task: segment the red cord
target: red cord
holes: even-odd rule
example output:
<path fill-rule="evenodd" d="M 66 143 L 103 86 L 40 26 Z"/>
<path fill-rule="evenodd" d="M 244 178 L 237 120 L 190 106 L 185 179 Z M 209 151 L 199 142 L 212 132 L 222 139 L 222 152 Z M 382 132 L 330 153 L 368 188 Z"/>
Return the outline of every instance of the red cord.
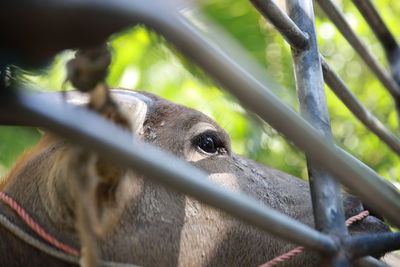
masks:
<path fill-rule="evenodd" d="M 48 242 L 58 248 L 68 253 L 80 257 L 80 252 L 59 241 L 46 232 L 43 228 L 38 225 L 23 208 L 4 192 L 0 192 L 0 199 L 3 201 L 13 209 L 29 227 L 41 237 Z M 260 267 L 269 267 L 275 265 L 279 263 L 287 260 L 303 252 L 305 248 L 300 246 L 259 266 Z M 346 220 L 346 226 L 350 226 L 351 224 L 355 222 L 363 219 L 369 215 L 369 212 L 366 210 Z"/>
<path fill-rule="evenodd" d="M 0 192 L 0 199 L 4 202 L 19 215 L 24 222 L 36 233 L 45 240 L 54 246 L 64 251 L 69 254 L 74 255 L 80 257 L 80 252 L 69 246 L 59 241 L 52 236 L 48 233 L 31 218 L 29 214 L 15 201 L 9 196 L 3 192 Z"/>
<path fill-rule="evenodd" d="M 259 266 L 260 267 L 268 267 L 273 266 L 281 262 L 283 262 L 303 252 L 305 248 L 301 246 L 298 247 L 271 260 Z M 353 216 L 346 220 L 346 226 L 350 226 L 352 224 L 357 221 L 359 221 L 369 216 L 369 212 L 368 210 L 364 210 L 357 215 Z"/>
<path fill-rule="evenodd" d="M 367 217 L 368 215 L 369 217 L 369 211 L 367 210 L 365 210 L 361 212 L 357 215 L 353 216 L 346 220 L 346 226 L 350 226 L 352 224 L 357 221 L 359 221 Z"/>

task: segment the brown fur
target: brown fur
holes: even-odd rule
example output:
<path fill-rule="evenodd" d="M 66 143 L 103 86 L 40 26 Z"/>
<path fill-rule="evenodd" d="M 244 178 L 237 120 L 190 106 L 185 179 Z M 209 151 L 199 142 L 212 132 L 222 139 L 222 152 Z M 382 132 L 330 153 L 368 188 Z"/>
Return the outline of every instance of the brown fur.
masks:
<path fill-rule="evenodd" d="M 115 201 L 127 204 L 116 226 L 111 229 L 105 239 L 99 241 L 99 249 L 103 259 L 136 264 L 146 266 L 256 266 L 291 249 L 295 246 L 245 224 L 192 198 L 162 187 L 139 175 L 131 173 L 129 178 L 114 191 Z M 243 193 L 308 225 L 313 226 L 312 210 L 308 184 L 299 179 L 232 153 L 229 142 L 229 137 L 221 127 L 200 112 L 174 104 L 154 95 L 144 92 L 140 93 L 152 100 L 139 137 L 145 141 L 154 144 L 204 170 L 210 174 L 209 179 L 228 190 Z M 73 192 L 69 192 L 66 185 L 69 178 L 65 176 L 69 147 L 63 140 L 48 142 L 44 141 L 19 163 L 10 174 L 5 191 L 12 196 L 48 231 L 67 244 L 79 248 L 79 241 L 74 228 L 74 204 Z M 0 266 L 61 266 L 65 264 L 39 252 L 20 241 L 0 227 Z M 210 156 L 199 151 L 191 142 L 194 136 L 204 131 L 203 127 L 212 128 L 222 136 L 226 149 L 226 154 Z M 355 223 L 350 229 L 352 233 L 388 231 L 388 227 L 371 215 L 361 223 Z M 307 252 L 286 262 L 281 266 L 311 266 L 316 264 L 317 255 Z M 354 215 L 363 210 L 361 203 L 353 197 L 345 196 L 346 216 Z M 25 229 L 26 227 L 4 204 L 0 203 L 0 210 L 14 222 Z"/>
<path fill-rule="evenodd" d="M 57 140 L 56 138 L 49 134 L 46 134 L 40 139 L 38 144 L 34 147 L 26 150 L 23 153 L 14 164 L 10 171 L 9 172 L 6 177 L 1 180 L 0 181 L 0 191 L 3 191 L 7 184 L 11 182 L 12 179 L 16 177 L 18 173 L 23 167 L 27 162 L 33 158 L 44 149 L 44 148 Z"/>

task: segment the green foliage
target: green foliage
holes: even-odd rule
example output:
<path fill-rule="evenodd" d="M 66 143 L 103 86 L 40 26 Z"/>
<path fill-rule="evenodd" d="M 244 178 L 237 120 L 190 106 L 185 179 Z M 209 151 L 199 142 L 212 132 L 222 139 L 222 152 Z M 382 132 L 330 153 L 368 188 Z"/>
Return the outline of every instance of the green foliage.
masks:
<path fill-rule="evenodd" d="M 23 127 L 11 127 L 1 126 L 0 129 L 0 178 L 1 180 L 1 175 L 5 173 L 7 169 L 9 169 L 20 154 L 26 149 L 35 145 L 39 139 L 40 134 L 37 130 L 33 128 Z"/>
<path fill-rule="evenodd" d="M 231 135 L 234 152 L 246 155 L 265 164 L 306 179 L 307 173 L 304 157 L 300 150 L 285 140 L 280 134 L 240 107 L 233 97 L 223 91 L 200 70 L 185 59 L 161 37 L 142 26 L 137 26 L 113 37 L 111 41 L 113 60 L 107 82 L 113 87 L 121 87 L 149 91 L 162 96 L 174 102 L 200 110 L 214 119 Z M 277 93 L 293 108 L 297 109 L 295 86 L 290 48 L 272 26 L 264 20 L 248 1 L 238 0 L 204 0 L 201 7 L 203 11 L 236 39 L 271 75 L 285 90 Z M 323 13 L 316 6 L 316 21 L 320 49 L 330 64 L 340 75 L 364 105 L 392 131 L 397 133 L 397 117 L 391 97 Z M 335 142 L 360 159 L 386 178 L 394 182 L 400 182 L 400 158 L 356 119 L 327 87 L 326 93 Z M 22 149 L 22 143 L 29 146 L 37 140 L 38 134 L 27 135 L 26 130 L 2 127 L 0 131 L 0 166 L 8 167 Z M 361 16 L 350 1 L 336 1 L 342 8 L 355 31 L 361 36 L 375 56 L 387 67 L 383 52 L 378 42 Z M 63 85 L 65 77 L 65 63 L 72 55 L 70 50 L 59 55 L 46 75 L 28 77 L 33 83 L 46 90 L 71 89 L 70 85 Z M 394 34 L 398 36 L 397 15 L 400 10 L 400 2 L 385 0 L 374 2 Z"/>

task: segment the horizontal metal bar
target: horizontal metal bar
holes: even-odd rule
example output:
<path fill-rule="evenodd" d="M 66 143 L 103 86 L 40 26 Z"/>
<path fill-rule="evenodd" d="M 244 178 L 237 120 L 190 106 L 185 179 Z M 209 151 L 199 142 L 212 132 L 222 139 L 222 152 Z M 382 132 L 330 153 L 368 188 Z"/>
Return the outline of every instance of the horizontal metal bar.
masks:
<path fill-rule="evenodd" d="M 307 48 L 309 42 L 307 34 L 300 29 L 289 17 L 289 16 L 276 5 L 273 0 L 249 0 L 254 6 L 266 19 L 270 21 L 275 28 L 280 32 L 285 40 L 290 44 L 292 48 L 299 50 L 303 50 Z"/>
<path fill-rule="evenodd" d="M 385 253 L 400 249 L 400 231 L 395 233 L 389 233 L 371 234 L 361 235 L 345 238 L 344 242 L 346 249 L 350 254 L 353 258 L 357 258 L 368 255 L 374 255 L 378 256 Z"/>
<path fill-rule="evenodd" d="M 349 89 L 337 73 L 332 70 L 322 55 L 320 55 L 324 76 L 325 81 L 327 84 L 335 94 L 346 106 L 363 124 L 380 138 L 384 142 L 388 145 L 388 147 L 398 154 L 400 155 L 400 139 L 389 130 L 367 109 L 361 104 L 353 93 Z"/>
<path fill-rule="evenodd" d="M 355 51 L 359 54 L 361 58 L 365 63 L 377 77 L 394 98 L 398 100 L 400 97 L 400 88 L 398 85 L 384 69 L 378 61 L 374 58 L 360 39 L 351 28 L 338 8 L 331 0 L 317 0 L 320 6 L 336 26 L 342 34 L 353 47 Z"/>
<path fill-rule="evenodd" d="M 4 92 L 0 99 L 0 113 L 13 117 L 16 122 L 33 124 L 46 128 L 60 136 L 64 137 L 85 148 L 98 153 L 107 159 L 118 164 L 129 167 L 164 185 L 194 197 L 205 203 L 220 209 L 244 221 L 291 242 L 302 245 L 323 253 L 332 253 L 337 249 L 335 244 L 330 237 L 315 230 L 271 208 L 264 206 L 248 197 L 224 190 L 208 180 L 205 173 L 178 158 L 151 145 L 143 143 L 135 139 L 128 133 L 95 114 L 82 108 L 69 106 L 68 104 L 62 105 L 50 101 L 41 95 L 11 94 L 7 97 Z M 1 87 L 0 92 L 5 91 Z"/>
<path fill-rule="evenodd" d="M 385 263 L 370 256 L 366 256 L 366 257 L 353 261 L 353 266 L 358 267 L 391 267 Z"/>
<path fill-rule="evenodd" d="M 140 21 L 152 27 L 169 39 L 183 52 L 206 70 L 219 81 L 249 109 L 259 114 L 262 118 L 295 143 L 313 158 L 318 163 L 333 174 L 345 185 L 360 196 L 365 203 L 378 210 L 386 217 L 396 225 L 400 227 L 400 219 L 398 215 L 400 211 L 400 197 L 397 191 L 380 180 L 380 177 L 365 165 L 361 165 L 349 155 L 329 143 L 294 111 L 288 107 L 264 85 L 269 84 L 273 88 L 280 89 L 265 72 L 261 72 L 262 68 L 247 57 L 243 50 L 231 48 L 236 46 L 231 44 L 232 40 L 225 42 L 219 39 L 211 42 L 182 15 L 171 8 L 176 8 L 172 4 L 166 7 L 164 5 L 154 6 L 154 2 L 159 3 L 160 1 L 146 1 L 151 8 L 144 8 L 139 11 L 135 9 L 135 4 L 146 2 L 127 0 L 116 0 L 112 1 L 68 1 L 74 10 L 79 10 L 82 5 L 96 8 L 90 8 L 91 19 L 105 20 L 103 16 L 96 16 L 96 14 L 108 14 L 107 23 L 131 25 Z M 220 42 L 223 49 L 217 46 L 214 41 Z M 59 2 L 45 1 L 57 6 Z M 220 36 L 220 32 L 210 34 L 214 36 Z M 155 168 L 159 171 L 160 167 Z"/>
<path fill-rule="evenodd" d="M 400 228 L 400 194 L 395 188 L 387 183 L 368 167 L 361 165 L 353 158 L 328 142 L 293 110 L 271 92 L 265 85 L 269 85 L 278 91 L 280 87 L 265 73 L 260 71 L 262 67 L 258 66 L 237 46 L 229 45 L 235 42 L 231 39 L 221 39 L 225 35 L 218 32 L 211 33 L 212 26 L 207 25 L 207 38 L 184 17 L 177 14 L 159 28 L 157 30 L 169 39 L 181 51 L 188 57 L 191 58 L 212 76 L 222 83 L 228 91 L 238 98 L 245 107 L 257 114 L 301 148 L 317 163 L 330 172 L 342 183 L 358 195 L 367 204 L 377 210 L 381 211 L 383 215 Z"/>
<path fill-rule="evenodd" d="M 352 0 L 355 5 L 363 16 L 385 49 L 386 53 L 390 53 L 390 52 L 399 48 L 399 47 L 394 37 L 386 25 L 376 9 L 373 4 L 371 0 Z"/>
<path fill-rule="evenodd" d="M 256 113 L 301 148 L 326 170 L 331 172 L 338 180 L 358 195 L 366 203 L 373 208 L 380 211 L 383 215 L 400 228 L 400 197 L 398 192 L 387 184 L 374 172 L 365 165 L 361 165 L 349 155 L 330 144 L 296 113 L 271 92 L 270 87 L 278 91 L 282 89 L 262 69 L 259 65 L 252 60 L 247 55 L 233 39 L 223 38 L 226 34 L 213 31 L 213 25 L 207 25 L 207 37 L 195 27 L 183 14 L 194 13 L 192 7 L 185 5 L 177 12 L 177 6 L 169 2 L 156 0 L 141 1 L 135 0 L 93 1 L 46 1 L 46 5 L 36 3 L 29 11 L 33 13 L 37 9 L 43 9 L 48 10 L 49 5 L 56 11 L 62 12 L 64 4 L 76 12 L 85 10 L 94 22 L 98 21 L 104 23 L 129 26 L 138 22 L 142 22 L 164 35 L 168 39 L 182 52 L 206 70 L 210 75 L 218 80 L 250 110 Z M 58 9 L 59 4 L 62 8 Z M 264 85 L 268 84 L 269 88 Z"/>

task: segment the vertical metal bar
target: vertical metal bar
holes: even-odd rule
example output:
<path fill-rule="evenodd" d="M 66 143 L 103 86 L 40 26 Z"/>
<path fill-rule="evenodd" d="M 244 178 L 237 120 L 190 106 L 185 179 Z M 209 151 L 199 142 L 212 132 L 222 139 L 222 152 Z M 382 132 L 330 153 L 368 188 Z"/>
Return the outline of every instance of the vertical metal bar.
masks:
<path fill-rule="evenodd" d="M 65 14 L 65 8 L 69 8 L 92 19 L 110 25 L 133 25 L 139 22 L 147 25 L 166 37 L 178 49 L 187 57 L 195 62 L 217 80 L 248 109 L 257 114 L 264 120 L 309 154 L 314 160 L 333 174 L 337 179 L 354 192 L 366 203 L 373 208 L 379 211 L 391 222 L 400 228 L 400 192 L 370 168 L 341 149 L 328 142 L 296 112 L 288 106 L 272 92 L 283 90 L 233 39 L 229 38 L 209 21 L 201 21 L 208 27 L 201 27 L 207 31 L 207 38 L 203 31 L 193 25 L 191 15 L 197 10 L 193 7 L 184 5 L 180 8 L 168 2 L 164 5 L 157 5 L 160 1 L 150 0 L 146 2 L 139 0 L 119 0 L 109 1 L 89 0 L 87 1 L 46 1 L 46 6 L 36 1 L 29 1 L 29 15 L 40 16 L 43 9 L 47 12 L 51 8 L 54 14 Z M 10 0 L 8 5 L 15 13 L 18 9 L 19 5 Z M 11 12 L 8 7 L 7 12 L 0 12 L 4 16 Z M 95 10 L 93 6 L 92 1 L 96 1 Z"/>
<path fill-rule="evenodd" d="M 329 85 L 330 89 L 336 94 L 355 116 L 367 127 L 373 132 L 395 152 L 400 154 L 400 139 L 392 133 L 369 111 L 362 105 L 346 86 L 337 73 L 335 73 L 320 53 L 321 64 L 323 69 L 325 82 Z M 308 43 L 308 38 L 298 27 L 272 0 L 249 0 L 265 18 L 269 20 L 291 46 L 293 48 L 300 50 L 304 49 L 306 47 L 299 46 L 299 44 Z M 400 79 L 400 60 L 393 62 L 398 64 L 398 72 L 394 71 Z M 363 0 L 352 0 L 355 2 L 361 2 L 363 6 L 365 5 Z M 392 56 L 393 60 L 396 57 Z M 370 1 L 366 0 L 365 3 Z M 388 43 L 393 43 L 393 41 Z"/>
<path fill-rule="evenodd" d="M 302 31 L 307 33 L 309 37 L 309 49 L 305 51 L 300 51 L 292 49 L 292 54 L 294 62 L 297 90 L 300 106 L 301 115 L 308 121 L 329 140 L 332 139 L 328 113 L 324 89 L 324 83 L 316 36 L 314 21 L 314 13 L 312 0 L 286 0 L 289 15 Z M 347 232 L 341 199 L 340 186 L 325 170 L 314 164 L 308 159 L 308 168 L 315 223 L 317 229 L 329 234 L 339 236 L 345 236 Z M 333 266 L 350 266 L 350 262 L 346 258 L 343 253 L 339 253 L 331 259 L 323 259 Z"/>
<path fill-rule="evenodd" d="M 347 187 L 357 194 L 366 204 L 379 211 L 394 224 L 400 228 L 400 195 L 397 189 L 367 166 L 336 146 L 329 142 L 295 111 L 289 107 L 272 92 L 272 90 L 282 90 L 273 80 L 259 65 L 255 63 L 233 39 L 229 38 L 209 21 L 201 21 L 207 25 L 207 38 L 202 30 L 196 28 L 188 18 L 192 18 L 193 12 L 188 14 L 189 10 L 183 10 L 178 13 L 174 14 L 162 23 L 151 25 L 174 44 L 182 53 L 195 62 L 217 80 L 249 110 L 254 112 L 306 152 L 317 162 L 332 174 Z"/>

